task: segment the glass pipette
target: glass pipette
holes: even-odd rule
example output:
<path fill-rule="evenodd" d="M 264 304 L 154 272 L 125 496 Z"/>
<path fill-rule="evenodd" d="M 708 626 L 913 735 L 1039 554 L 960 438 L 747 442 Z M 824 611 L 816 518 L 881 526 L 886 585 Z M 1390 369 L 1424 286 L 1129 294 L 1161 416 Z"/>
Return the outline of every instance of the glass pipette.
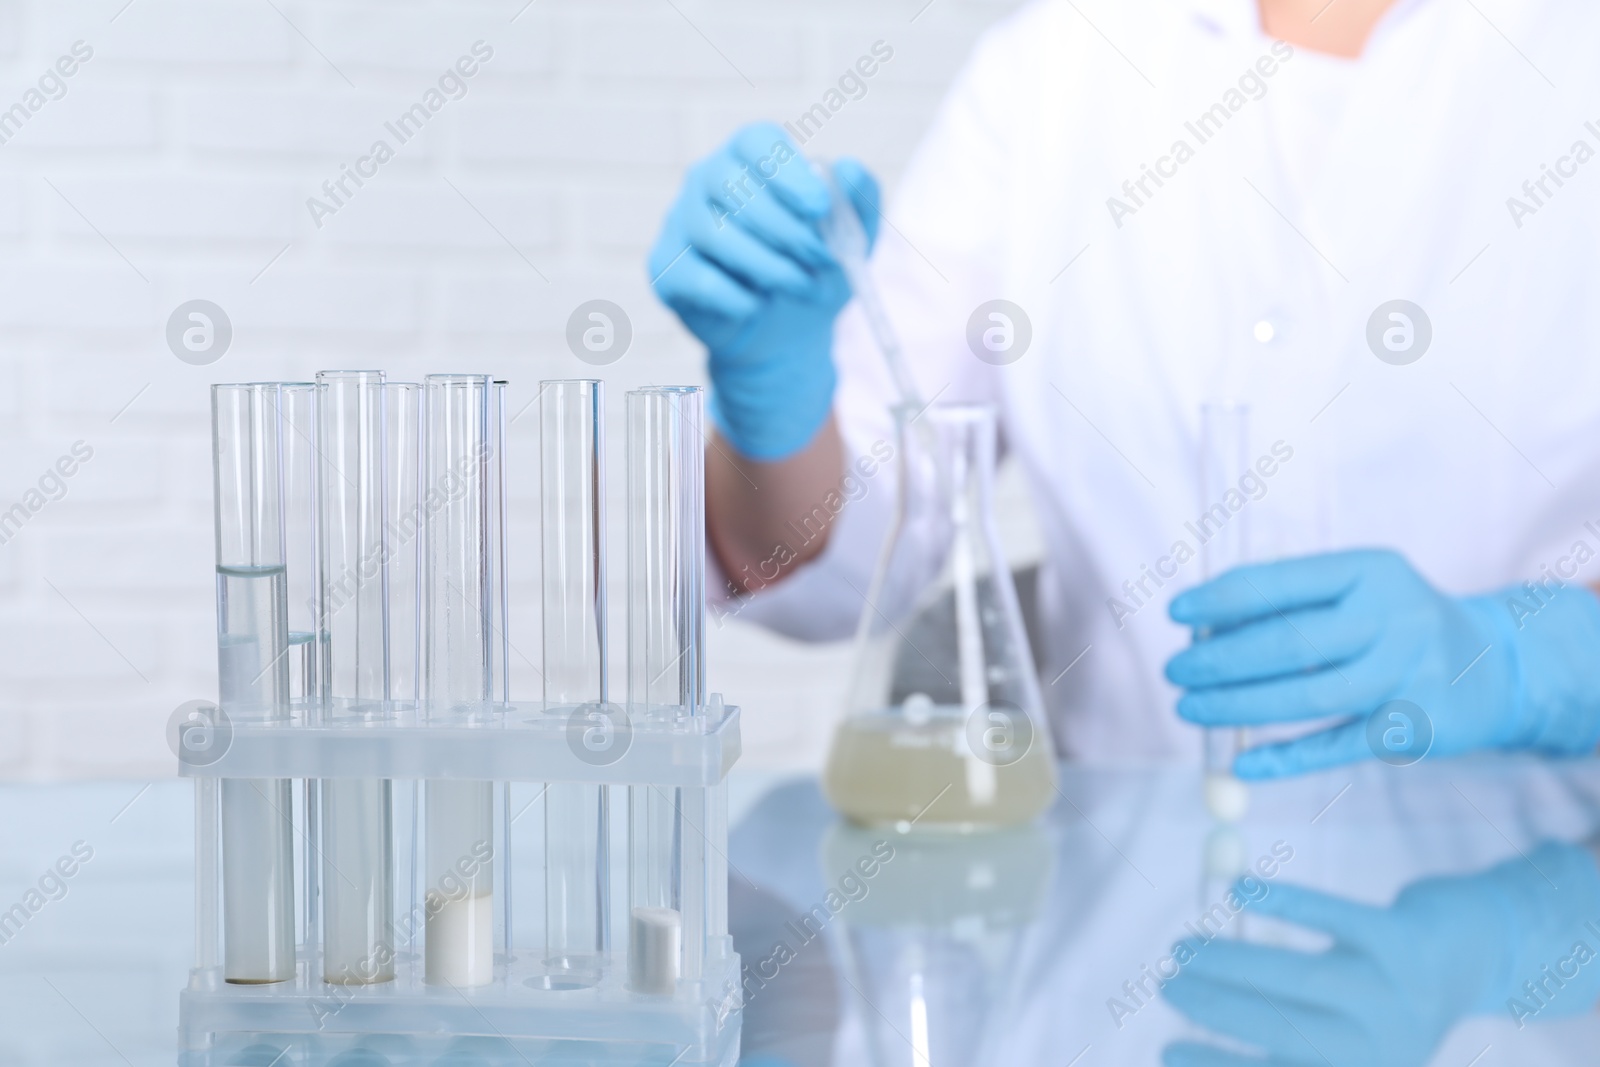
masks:
<path fill-rule="evenodd" d="M 900 405 L 919 411 L 924 407 L 914 381 L 907 369 L 899 342 L 868 268 L 868 238 L 864 227 L 843 187 L 830 164 L 813 161 L 813 170 L 828 187 L 830 194 L 830 211 L 821 223 L 821 231 L 825 244 L 841 265 L 857 302 L 861 307 L 875 341 L 887 365 Z"/>

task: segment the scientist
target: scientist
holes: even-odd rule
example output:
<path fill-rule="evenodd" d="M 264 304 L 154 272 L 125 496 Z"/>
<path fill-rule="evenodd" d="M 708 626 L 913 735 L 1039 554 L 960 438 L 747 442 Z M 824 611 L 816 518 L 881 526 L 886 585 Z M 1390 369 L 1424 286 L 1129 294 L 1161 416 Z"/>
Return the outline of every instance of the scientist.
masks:
<path fill-rule="evenodd" d="M 1235 768 L 1245 778 L 1290 774 L 1371 756 L 1370 721 L 1393 700 L 1420 710 L 1433 755 L 1488 748 L 1587 753 L 1600 737 L 1600 603 L 1587 587 L 1600 573 L 1600 321 L 1590 297 L 1599 290 L 1600 7 L 1571 0 L 1475 5 L 1433 0 L 1143 0 L 1113 4 L 1040 0 L 984 35 L 911 161 L 880 231 L 876 183 L 858 162 L 839 160 L 833 170 L 877 243 L 872 267 L 924 398 L 996 404 L 1005 449 L 1025 475 L 1043 538 L 1041 675 L 1059 747 L 1078 759 L 1161 759 L 1197 750 L 1196 724 L 1263 728 Z M 647 265 L 657 292 L 708 349 L 716 436 L 707 455 L 708 535 L 727 595 L 718 609 L 806 639 L 840 638 L 852 630 L 894 502 L 892 383 L 817 227 L 830 198 L 805 156 L 821 120 L 748 127 L 691 171 Z M 1218 398 L 1250 404 L 1251 444 L 1229 489 L 1209 500 L 1197 488 L 1200 407 Z M 1223 523 L 1240 523 L 1257 564 L 1202 582 L 1202 545 Z"/>

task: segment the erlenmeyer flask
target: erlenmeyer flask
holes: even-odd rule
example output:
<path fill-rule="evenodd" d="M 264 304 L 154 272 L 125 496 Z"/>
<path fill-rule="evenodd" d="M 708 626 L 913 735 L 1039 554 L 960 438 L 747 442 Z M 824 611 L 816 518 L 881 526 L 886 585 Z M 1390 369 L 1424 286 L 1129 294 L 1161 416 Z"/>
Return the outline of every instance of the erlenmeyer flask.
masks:
<path fill-rule="evenodd" d="M 996 428 L 995 410 L 988 405 L 952 404 L 898 410 L 900 495 L 897 513 L 868 593 L 858 630 L 847 715 L 835 734 L 823 790 L 837 809 L 857 822 L 965 830 L 1027 821 L 1045 809 L 1053 797 L 1055 772 L 1052 743 L 1014 586 L 1001 550 L 992 505 Z"/>

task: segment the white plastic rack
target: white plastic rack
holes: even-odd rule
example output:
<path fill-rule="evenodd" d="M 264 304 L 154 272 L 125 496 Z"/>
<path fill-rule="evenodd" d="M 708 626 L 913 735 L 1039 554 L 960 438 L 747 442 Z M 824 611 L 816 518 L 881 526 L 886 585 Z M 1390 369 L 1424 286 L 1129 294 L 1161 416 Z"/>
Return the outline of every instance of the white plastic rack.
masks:
<path fill-rule="evenodd" d="M 739 961 L 727 932 L 727 774 L 739 754 L 739 711 L 704 689 L 702 394 L 689 387 L 652 388 L 627 394 L 627 699 L 613 701 L 608 680 L 602 392 L 598 381 L 540 383 L 540 538 L 543 613 L 542 700 L 509 700 L 504 384 L 484 375 L 435 375 L 418 386 L 362 371 L 321 373 L 314 382 L 214 386 L 220 699 L 174 722 L 181 772 L 196 785 L 196 960 L 180 1000 L 181 1062 L 191 1067 L 522 1063 L 735 1064 L 739 1053 Z M 543 871 L 542 886 L 513 881 L 531 868 Z"/>

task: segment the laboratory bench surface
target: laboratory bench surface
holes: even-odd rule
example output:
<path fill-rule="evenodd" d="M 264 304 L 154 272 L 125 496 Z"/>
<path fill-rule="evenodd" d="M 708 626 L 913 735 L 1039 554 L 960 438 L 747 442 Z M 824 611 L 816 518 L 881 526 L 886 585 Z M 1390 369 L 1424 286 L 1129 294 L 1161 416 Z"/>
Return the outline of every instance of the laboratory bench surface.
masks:
<path fill-rule="evenodd" d="M 731 780 L 730 927 L 745 964 L 744 1062 L 768 1065 L 1072 1065 L 1253 1063 L 1268 1048 L 1279 1064 L 1434 1063 L 1468 1067 L 1596 1062 L 1600 965 L 1571 950 L 1580 942 L 1600 948 L 1600 885 L 1588 845 L 1600 832 L 1600 762 L 1481 757 L 1400 768 L 1370 764 L 1253 788 L 1251 810 L 1237 826 L 1217 826 L 1204 812 L 1199 774 L 1186 768 L 1062 768 L 1058 798 L 1038 823 L 998 833 L 962 835 L 868 830 L 839 822 L 812 779 L 736 772 Z M 0 975 L 0 1066 L 175 1065 L 178 993 L 187 980 L 193 937 L 192 786 L 182 781 L 0 786 Z M 382 1063 L 435 1063 L 400 1049 Z M 1339 900 L 1297 894 L 1289 885 L 1311 887 Z M 538 879 L 516 859 L 519 887 Z M 1531 983 L 1519 1002 L 1497 992 L 1522 986 Z M 1466 1007 L 1461 989 L 1490 990 Z"/>

